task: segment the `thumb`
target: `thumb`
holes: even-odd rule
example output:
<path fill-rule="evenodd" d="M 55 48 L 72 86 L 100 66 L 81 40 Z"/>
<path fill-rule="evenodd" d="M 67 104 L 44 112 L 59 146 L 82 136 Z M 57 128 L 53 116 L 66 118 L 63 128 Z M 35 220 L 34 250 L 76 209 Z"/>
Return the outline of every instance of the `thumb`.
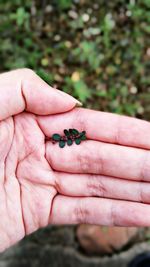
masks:
<path fill-rule="evenodd" d="M 30 69 L 19 69 L 17 70 L 11 71 L 0 75 L 0 120 L 4 119 L 10 116 L 15 115 L 25 110 L 32 113 L 39 115 L 46 115 L 59 113 L 68 111 L 76 106 L 80 106 L 83 104 L 71 96 L 59 90 L 52 88 Z"/>

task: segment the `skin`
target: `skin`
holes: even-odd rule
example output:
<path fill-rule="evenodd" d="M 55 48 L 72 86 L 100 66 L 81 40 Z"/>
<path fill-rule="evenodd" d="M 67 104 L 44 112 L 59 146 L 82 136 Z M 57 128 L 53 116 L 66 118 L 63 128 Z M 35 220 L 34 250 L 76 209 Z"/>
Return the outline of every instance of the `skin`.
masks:
<path fill-rule="evenodd" d="M 0 162 L 1 166 L 0 171 L 0 248 L 1 252 L 36 230 L 49 224 L 70 224 L 87 223 L 100 225 L 137 226 L 150 226 L 150 137 L 150 123 L 133 118 L 76 107 L 77 100 L 62 92 L 49 86 L 32 71 L 27 69 L 22 69 L 0 74 Z M 88 140 L 84 141 L 79 145 L 66 146 L 63 149 L 44 138 L 51 137 L 53 133 L 63 134 L 65 128 L 75 128 L 81 131 L 85 130 Z"/>

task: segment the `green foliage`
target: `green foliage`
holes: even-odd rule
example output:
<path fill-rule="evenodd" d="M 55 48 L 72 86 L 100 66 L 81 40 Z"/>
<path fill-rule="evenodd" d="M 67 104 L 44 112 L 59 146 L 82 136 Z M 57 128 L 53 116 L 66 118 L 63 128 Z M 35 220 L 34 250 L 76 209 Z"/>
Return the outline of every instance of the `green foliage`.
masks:
<path fill-rule="evenodd" d="M 66 142 L 64 140 L 60 140 L 59 143 L 59 147 L 61 148 L 65 147 Z"/>
<path fill-rule="evenodd" d="M 115 23 L 113 19 L 111 12 L 110 14 L 106 14 L 102 23 L 100 26 L 103 33 L 103 43 L 105 48 L 107 49 L 111 46 L 111 42 L 110 37 L 111 32 L 115 25 Z"/>
<path fill-rule="evenodd" d="M 58 134 L 54 134 L 53 133 L 52 138 L 54 141 L 59 141 L 61 138 L 62 137 Z"/>
<path fill-rule="evenodd" d="M 65 129 L 64 132 L 64 133 L 68 138 L 70 135 L 69 131 Z"/>
<path fill-rule="evenodd" d="M 146 119 L 150 119 L 150 77 L 149 73 L 150 65 L 150 0 L 128 1 L 123 0 L 109 1 L 86 0 L 88 1 L 61 0 L 44 1 L 16 0 L 10 1 L 0 0 L 0 36 L 1 40 L 0 45 L 0 72 L 6 71 L 16 68 L 26 67 L 31 68 L 47 82 L 78 98 L 83 102 L 86 107 L 135 116 L 142 117 Z"/>
<path fill-rule="evenodd" d="M 70 134 L 77 135 L 79 134 L 78 130 L 74 129 L 69 129 Z"/>
<path fill-rule="evenodd" d="M 67 140 L 67 145 L 70 146 L 73 144 L 73 141 L 70 139 Z"/>
<path fill-rule="evenodd" d="M 53 2 L 58 6 L 56 7 L 62 10 L 69 9 L 71 6 L 73 1 L 71 0 L 58 0 L 60 1 L 57 0 Z"/>
<path fill-rule="evenodd" d="M 29 29 L 29 16 L 30 16 L 28 12 L 25 12 L 27 11 L 23 8 L 25 7 L 20 7 L 18 8 L 17 8 L 16 12 L 11 14 L 10 13 L 10 18 L 12 21 L 13 23 L 13 21 L 17 23 L 15 24 L 19 27 L 23 26 L 24 25 L 26 29 Z"/>
<path fill-rule="evenodd" d="M 90 90 L 86 84 L 83 80 L 79 80 L 79 81 L 73 83 L 73 86 L 75 94 L 80 100 L 80 101 L 85 102 L 89 97 L 90 99 L 91 94 Z"/>
<path fill-rule="evenodd" d="M 83 130 L 80 134 L 80 139 L 82 140 L 86 140 L 86 134 L 85 136 L 86 132 L 84 131 Z"/>
<path fill-rule="evenodd" d="M 93 41 L 84 41 L 80 43 L 79 47 L 73 50 L 73 53 L 72 51 L 76 61 L 76 58 L 79 58 L 81 63 L 87 63 L 87 61 L 89 65 L 91 69 L 92 70 L 96 70 L 99 66 L 102 60 L 103 60 L 103 56 L 98 49 L 95 42 Z"/>
<path fill-rule="evenodd" d="M 80 138 L 76 138 L 75 141 L 75 142 L 78 146 L 81 142 L 81 139 Z"/>
<path fill-rule="evenodd" d="M 82 140 L 86 140 L 86 136 L 84 135 L 82 135 L 80 139 Z"/>

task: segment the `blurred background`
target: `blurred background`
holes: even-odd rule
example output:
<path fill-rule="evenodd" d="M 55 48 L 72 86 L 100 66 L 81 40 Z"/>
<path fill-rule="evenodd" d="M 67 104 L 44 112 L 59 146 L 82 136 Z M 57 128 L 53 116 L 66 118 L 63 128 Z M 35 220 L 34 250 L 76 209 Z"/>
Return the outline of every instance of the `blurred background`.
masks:
<path fill-rule="evenodd" d="M 48 83 L 74 96 L 84 103 L 85 107 L 133 116 L 149 120 L 150 116 L 150 0 L 117 0 L 111 1 L 101 0 L 12 0 L 0 0 L 0 73 L 12 69 L 26 67 L 31 68 Z M 101 227 L 80 225 L 59 227 L 50 226 L 37 232 L 26 238 L 17 245 L 0 255 L 0 267 L 44 266 L 75 267 L 125 266 L 134 255 L 146 250 L 150 250 L 149 243 L 150 234 L 148 228 Z"/>

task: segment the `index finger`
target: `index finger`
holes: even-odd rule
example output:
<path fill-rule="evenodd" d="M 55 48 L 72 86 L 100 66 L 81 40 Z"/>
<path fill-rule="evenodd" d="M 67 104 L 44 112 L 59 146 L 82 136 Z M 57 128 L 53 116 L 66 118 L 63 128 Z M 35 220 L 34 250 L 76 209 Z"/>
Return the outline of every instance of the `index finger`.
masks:
<path fill-rule="evenodd" d="M 63 129 L 75 128 L 81 131 L 85 130 L 87 138 L 89 139 L 122 145 L 142 148 L 146 149 L 150 149 L 150 123 L 146 121 L 135 118 L 105 112 L 97 111 L 92 110 L 83 108 L 76 108 L 68 112 L 56 115 L 43 117 L 38 116 L 38 120 L 41 128 L 44 132 L 46 136 L 50 137 L 54 133 L 58 133 L 63 134 Z"/>

